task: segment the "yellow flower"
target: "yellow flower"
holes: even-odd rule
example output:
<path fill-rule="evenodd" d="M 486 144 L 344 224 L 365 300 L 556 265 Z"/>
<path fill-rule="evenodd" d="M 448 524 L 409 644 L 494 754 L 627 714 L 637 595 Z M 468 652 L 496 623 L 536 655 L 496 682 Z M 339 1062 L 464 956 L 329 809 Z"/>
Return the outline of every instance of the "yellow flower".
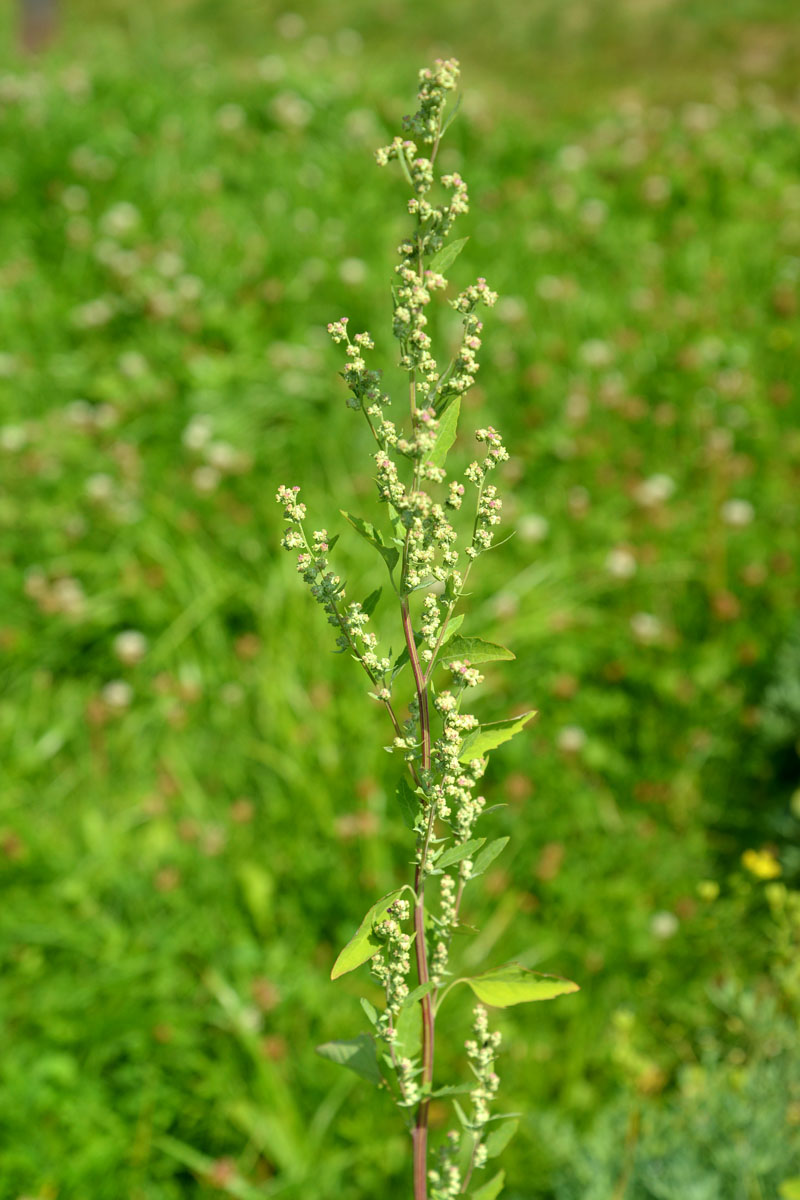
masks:
<path fill-rule="evenodd" d="M 748 849 L 742 855 L 741 861 L 744 867 L 757 878 L 764 880 L 774 879 L 780 876 L 782 872 L 781 867 L 773 852 L 765 849 L 759 851 Z"/>

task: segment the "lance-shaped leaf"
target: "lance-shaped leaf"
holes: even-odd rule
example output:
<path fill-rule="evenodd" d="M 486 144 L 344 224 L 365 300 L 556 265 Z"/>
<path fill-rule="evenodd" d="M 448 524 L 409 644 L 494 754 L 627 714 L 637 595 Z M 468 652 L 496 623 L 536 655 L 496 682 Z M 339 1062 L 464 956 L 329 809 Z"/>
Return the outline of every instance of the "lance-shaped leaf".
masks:
<path fill-rule="evenodd" d="M 511 1119 L 504 1122 L 491 1132 L 485 1141 L 487 1157 L 491 1158 L 499 1156 L 505 1149 L 517 1131 L 519 1124 L 518 1119 Z"/>
<path fill-rule="evenodd" d="M 493 861 L 502 851 L 510 840 L 509 836 L 505 836 L 494 840 L 483 847 L 473 860 L 473 865 L 471 873 L 471 878 L 475 878 L 484 872 Z"/>
<path fill-rule="evenodd" d="M 495 1200 L 500 1194 L 504 1186 L 505 1176 L 505 1172 L 502 1170 L 490 1180 L 475 1190 L 470 1191 L 469 1196 L 472 1200 Z"/>
<path fill-rule="evenodd" d="M 485 838 L 472 839 L 444 851 L 436 861 L 435 865 L 437 869 L 447 867 L 459 862 L 466 858 L 470 857 L 474 851 L 479 849 L 485 843 Z"/>
<path fill-rule="evenodd" d="M 375 1045 L 372 1037 L 367 1034 L 360 1034 L 356 1038 L 329 1042 L 316 1047 L 316 1052 L 322 1056 L 353 1071 L 373 1084 L 380 1085 L 382 1080 L 377 1060 Z"/>
<path fill-rule="evenodd" d="M 363 610 L 368 616 L 372 615 L 380 599 L 383 590 L 380 587 L 375 590 L 363 601 L 361 606 Z"/>
<path fill-rule="evenodd" d="M 412 831 L 416 828 L 422 809 L 421 799 L 415 792 L 405 778 L 401 778 L 397 791 L 397 798 L 404 824 Z"/>
<path fill-rule="evenodd" d="M 331 978 L 335 979 L 355 969 L 374 955 L 381 946 L 381 942 L 373 933 L 373 926 L 383 918 L 392 904 L 404 893 L 405 887 L 389 893 L 376 902 L 369 910 L 363 919 L 357 931 L 337 957 L 331 972 Z"/>
<path fill-rule="evenodd" d="M 440 652 L 439 661 L 444 664 L 458 659 L 468 660 L 473 665 L 494 661 L 511 660 L 515 659 L 514 653 L 505 647 L 485 640 L 479 637 L 456 636 L 451 638 L 446 647 Z"/>
<path fill-rule="evenodd" d="M 493 1007 L 506 1007 L 521 1003 L 551 999 L 561 995 L 579 991 L 578 984 L 561 977 L 539 974 L 512 962 L 473 977 L 464 978 L 457 981 L 467 983 L 479 1000 Z"/>
<path fill-rule="evenodd" d="M 439 274 L 444 274 L 455 261 L 462 251 L 470 238 L 466 237 L 464 238 L 455 240 L 438 251 L 431 260 L 428 269 Z"/>
<path fill-rule="evenodd" d="M 461 401 L 459 396 L 446 410 L 440 419 L 438 432 L 432 449 L 429 456 L 428 461 L 437 467 L 443 468 L 449 451 L 456 439 Z"/>
<path fill-rule="evenodd" d="M 371 545 L 382 555 L 391 574 L 399 558 L 399 550 L 387 544 L 381 531 L 370 523 L 343 510 L 339 510 L 351 526 Z"/>
<path fill-rule="evenodd" d="M 514 737 L 536 714 L 536 710 L 532 710 L 519 717 L 510 719 L 480 727 L 468 735 L 462 744 L 459 754 L 459 760 L 465 763 L 477 758 L 481 758 L 490 751 Z"/>

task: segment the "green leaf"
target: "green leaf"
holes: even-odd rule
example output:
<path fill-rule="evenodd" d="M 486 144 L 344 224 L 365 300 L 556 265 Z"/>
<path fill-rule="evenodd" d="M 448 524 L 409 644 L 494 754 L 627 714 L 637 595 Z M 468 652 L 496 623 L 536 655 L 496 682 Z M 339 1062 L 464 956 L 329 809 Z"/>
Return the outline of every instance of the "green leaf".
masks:
<path fill-rule="evenodd" d="M 470 637 L 458 636 L 451 639 L 448 644 L 446 651 L 442 650 L 439 659 L 440 663 L 447 663 L 459 659 L 466 659 L 473 665 L 494 661 L 513 660 L 516 656 L 504 646 L 487 641 L 479 637 Z"/>
<path fill-rule="evenodd" d="M 469 1093 L 474 1089 L 474 1082 L 471 1084 L 451 1085 L 442 1087 L 437 1089 L 431 1093 L 431 1099 L 443 1097 Z"/>
<path fill-rule="evenodd" d="M 370 544 L 382 555 L 391 574 L 399 558 L 399 550 L 386 544 L 382 533 L 370 523 L 343 510 L 339 510 L 351 526 Z"/>
<path fill-rule="evenodd" d="M 520 1003 L 552 999 L 560 995 L 576 992 L 580 988 L 573 982 L 559 977 L 535 973 L 516 963 L 508 963 L 474 977 L 463 978 L 457 981 L 467 983 L 480 1001 L 494 1007 L 506 1007 Z"/>
<path fill-rule="evenodd" d="M 497 1175 L 477 1189 L 468 1193 L 472 1200 L 495 1200 L 500 1194 L 504 1187 L 505 1173 L 502 1169 Z"/>
<path fill-rule="evenodd" d="M 468 735 L 462 744 L 459 756 L 459 761 L 468 762 L 476 758 L 480 758 L 490 751 L 514 737 L 536 714 L 536 710 L 531 710 L 522 716 L 480 727 Z"/>
<path fill-rule="evenodd" d="M 460 614 L 451 618 L 449 622 L 442 642 L 442 646 L 448 644 L 462 624 L 464 619 L 465 614 Z"/>
<path fill-rule="evenodd" d="M 485 843 L 485 838 L 472 839 L 444 851 L 440 857 L 436 860 L 436 869 L 450 866 L 472 855 L 473 851 L 478 849 Z"/>
<path fill-rule="evenodd" d="M 439 274 L 444 274 L 455 261 L 462 251 L 470 238 L 466 238 L 458 239 L 443 247 L 436 253 L 430 262 L 428 269 Z"/>
<path fill-rule="evenodd" d="M 488 1158 L 497 1157 L 502 1153 L 517 1131 L 519 1122 L 516 1118 L 505 1122 L 490 1133 L 485 1143 Z"/>
<path fill-rule="evenodd" d="M 360 1002 L 362 1008 L 371 1024 L 375 1026 L 377 1023 L 379 1016 L 378 1010 L 374 1007 L 368 999 L 361 997 Z"/>
<path fill-rule="evenodd" d="M 256 861 L 245 859 L 239 863 L 236 869 L 236 878 L 243 899 L 256 931 L 260 934 L 265 934 L 271 925 L 272 905 L 274 886 L 272 876 Z"/>
<path fill-rule="evenodd" d="M 474 858 L 471 878 L 477 877 L 485 871 L 504 849 L 510 839 L 508 835 L 494 840 L 487 844 L 483 848 Z"/>
<path fill-rule="evenodd" d="M 420 1000 L 435 990 L 435 986 L 431 981 L 418 986 L 408 993 L 402 1004 L 402 1008 L 407 1008 L 412 1007 Z"/>
<path fill-rule="evenodd" d="M 800 1176 L 796 1176 L 784 1181 L 779 1188 L 779 1195 L 782 1200 L 800 1200 Z"/>
<path fill-rule="evenodd" d="M 368 1034 L 360 1034 L 355 1039 L 332 1041 L 316 1047 L 316 1052 L 322 1056 L 353 1071 L 373 1084 L 380 1085 L 382 1080 L 378 1065 L 374 1041 Z"/>
<path fill-rule="evenodd" d="M 440 141 L 441 140 L 455 119 L 460 109 L 462 101 L 462 96 L 459 95 L 453 108 L 447 119 L 443 125 L 439 137 Z"/>
<path fill-rule="evenodd" d="M 363 601 L 361 606 L 364 612 L 369 616 L 371 616 L 375 609 L 380 599 L 383 590 L 380 587 L 375 590 Z"/>
<path fill-rule="evenodd" d="M 428 461 L 437 467 L 443 468 L 449 451 L 456 439 L 461 400 L 459 396 L 446 410 L 440 419 L 439 426 L 435 442 L 429 456 Z"/>
<path fill-rule="evenodd" d="M 337 957 L 331 972 L 331 979 L 335 979 L 355 969 L 374 955 L 382 943 L 372 932 L 374 924 L 381 920 L 385 915 L 392 903 L 402 895 L 406 888 L 402 888 L 389 893 L 376 902 L 369 910 L 363 919 L 357 931 Z"/>
<path fill-rule="evenodd" d="M 413 1059 L 418 1055 L 421 1049 L 421 1035 L 422 1031 L 421 1012 L 417 1005 L 413 1004 L 408 1007 L 403 1007 L 394 1019 L 394 1026 L 397 1033 L 395 1044 L 395 1051 L 398 1057 Z"/>
<path fill-rule="evenodd" d="M 412 832 L 416 827 L 422 808 L 421 800 L 405 779 L 401 778 L 397 791 L 397 798 L 404 823 Z"/>

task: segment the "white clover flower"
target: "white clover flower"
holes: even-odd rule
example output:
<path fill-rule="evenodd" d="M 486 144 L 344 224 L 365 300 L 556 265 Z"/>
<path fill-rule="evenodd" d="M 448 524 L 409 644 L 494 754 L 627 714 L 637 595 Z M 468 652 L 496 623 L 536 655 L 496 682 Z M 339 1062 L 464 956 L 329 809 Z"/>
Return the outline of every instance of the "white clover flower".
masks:
<path fill-rule="evenodd" d="M 86 597 L 80 581 L 68 576 L 55 581 L 52 588 L 52 597 L 54 606 L 57 611 L 69 616 L 78 617 L 84 614 L 86 603 Z"/>
<path fill-rule="evenodd" d="M 518 536 L 524 541 L 532 543 L 537 543 L 546 539 L 549 533 L 550 527 L 549 520 L 540 514 L 530 513 L 521 517 L 517 523 Z"/>
<path fill-rule="evenodd" d="M 216 124 L 221 131 L 227 133 L 233 133 L 243 128 L 246 123 L 246 114 L 241 105 L 234 103 L 226 103 L 220 107 L 215 115 Z"/>
<path fill-rule="evenodd" d="M 288 128 L 301 129 L 308 125 L 313 115 L 313 107 L 309 102 L 294 91 L 283 91 L 275 96 L 270 105 L 270 113 L 277 123 Z"/>
<path fill-rule="evenodd" d="M 89 196 L 87 190 L 79 185 L 70 185 L 64 189 L 61 199 L 63 205 L 69 212 L 78 212 L 83 210 L 88 206 Z"/>
<path fill-rule="evenodd" d="M 605 570 L 615 578 L 622 579 L 632 578 L 637 572 L 637 562 L 631 551 L 624 547 L 614 547 L 607 555 L 605 561 Z"/>
<path fill-rule="evenodd" d="M 587 736 L 584 730 L 578 726 L 570 725 L 562 728 L 558 735 L 557 740 L 558 749 L 566 753 L 579 753 L 584 747 L 587 740 Z"/>
<path fill-rule="evenodd" d="M 95 473 L 88 477 L 84 486 L 85 493 L 90 500 L 100 503 L 110 500 L 114 493 L 115 487 L 114 482 L 111 476 L 105 473 Z"/>
<path fill-rule="evenodd" d="M 71 316 L 73 322 L 76 326 L 89 329 L 101 327 L 109 322 L 114 317 L 116 305 L 110 297 L 99 297 L 73 309 Z"/>
<path fill-rule="evenodd" d="M 556 159 L 560 168 L 569 172 L 576 172 L 581 170 L 585 165 L 587 161 L 587 153 L 584 148 L 578 145 L 568 145 L 561 148 Z"/>
<path fill-rule="evenodd" d="M 637 502 L 643 507 L 654 507 L 665 502 L 671 498 L 677 488 L 673 479 L 665 474 L 658 473 L 640 482 L 635 489 L 634 496 Z"/>
<path fill-rule="evenodd" d="M 755 514 L 754 506 L 746 499 L 731 498 L 721 506 L 720 513 L 725 524 L 733 528 L 744 528 L 753 521 Z"/>
<path fill-rule="evenodd" d="M 208 465 L 204 465 L 196 468 L 192 473 L 191 479 L 194 487 L 200 493 L 208 494 L 216 490 L 221 478 L 220 472 L 215 467 Z"/>
<path fill-rule="evenodd" d="M 582 360 L 588 367 L 599 368 L 607 366 L 613 361 L 614 353 L 613 347 L 609 343 L 599 339 L 590 339 L 579 346 L 579 353 Z"/>
<path fill-rule="evenodd" d="M 664 910 L 654 913 L 650 921 L 650 931 L 653 937 L 659 940 L 667 940 L 673 937 L 677 932 L 679 928 L 679 921 L 677 916 L 672 912 Z"/>
<path fill-rule="evenodd" d="M 287 12 L 280 15 L 276 20 L 276 29 L 279 35 L 287 40 L 296 40 L 303 36 L 306 29 L 306 20 L 299 14 L 295 12 Z"/>
<path fill-rule="evenodd" d="M 352 286 L 356 286 L 364 282 L 367 276 L 367 267 L 364 261 L 358 258 L 352 257 L 343 259 L 339 266 L 339 275 L 343 283 Z"/>
<path fill-rule="evenodd" d="M 122 680 L 112 680 L 101 689 L 101 697 L 108 707 L 117 711 L 121 711 L 129 707 L 133 698 L 133 690 L 129 684 Z"/>
<path fill-rule="evenodd" d="M 284 59 L 274 53 L 261 59 L 258 64 L 258 73 L 262 80 L 266 82 L 275 83 L 285 76 L 287 68 Z"/>
<path fill-rule="evenodd" d="M 129 378 L 137 378 L 146 374 L 148 369 L 147 361 L 142 354 L 136 351 L 127 351 L 120 355 L 118 362 L 119 368 L 123 375 Z"/>
<path fill-rule="evenodd" d="M 663 632 L 663 626 L 658 617 L 649 613 L 640 612 L 633 615 L 630 620 L 630 626 L 636 640 L 644 644 L 653 644 L 661 639 Z"/>
<path fill-rule="evenodd" d="M 10 452 L 16 452 L 24 448 L 28 441 L 28 435 L 24 427 L 20 425 L 7 425 L 0 427 L 0 448 Z"/>
<path fill-rule="evenodd" d="M 660 175 L 651 175 L 645 179 L 642 187 L 642 191 L 645 201 L 652 205 L 661 205 L 667 201 L 672 191 L 670 180 L 666 176 Z"/>
<path fill-rule="evenodd" d="M 133 204 L 123 201 L 108 209 L 101 219 L 101 227 L 105 233 L 115 236 L 121 236 L 132 231 L 139 225 L 141 217 L 139 211 Z"/>
<path fill-rule="evenodd" d="M 136 630 L 125 630 L 116 636 L 113 643 L 113 649 L 116 656 L 124 665 L 130 666 L 139 663 L 145 656 L 148 646 L 148 641 L 144 634 Z"/>

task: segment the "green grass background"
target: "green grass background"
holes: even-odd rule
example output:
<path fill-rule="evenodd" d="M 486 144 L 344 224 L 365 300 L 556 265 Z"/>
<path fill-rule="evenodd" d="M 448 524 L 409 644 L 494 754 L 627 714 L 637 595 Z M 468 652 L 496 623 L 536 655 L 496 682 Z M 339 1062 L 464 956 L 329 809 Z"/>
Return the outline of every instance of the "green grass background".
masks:
<path fill-rule="evenodd" d="M 2 778 L 0 805 L 0 1198 L 155 1200 L 213 1195 L 357 1200 L 408 1195 L 407 1141 L 389 1108 L 314 1054 L 315 1043 L 359 1032 L 362 979 L 327 980 L 333 957 L 373 899 L 407 877 L 408 844 L 392 803 L 396 765 L 354 665 L 329 653 L 328 630 L 279 549 L 278 483 L 301 483 L 314 525 L 341 531 L 340 507 L 369 515 L 369 442 L 346 406 L 325 324 L 342 315 L 371 332 L 395 385 L 388 285 L 405 205 L 404 184 L 372 159 L 411 106 L 418 66 L 445 52 L 462 59 L 464 104 L 446 152 L 473 192 L 456 282 L 484 273 L 504 299 L 487 321 L 483 369 L 465 410 L 464 461 L 472 425 L 496 422 L 513 452 L 504 480 L 512 539 L 481 565 L 465 628 L 510 644 L 518 660 L 492 672 L 475 706 L 488 719 L 534 705 L 542 714 L 531 731 L 495 755 L 487 779 L 492 835 L 513 838 L 467 913 L 482 933 L 462 951 L 464 967 L 511 958 L 579 981 L 578 996 L 501 1013 L 503 1107 L 523 1113 L 520 1134 L 505 1155 L 508 1200 L 769 1200 L 800 1195 L 800 1057 L 797 1053 L 800 675 L 798 600 L 800 153 L 796 68 L 800 23 L 790 2 L 447 3 L 303 4 L 292 19 L 273 3 L 64 4 L 58 37 L 37 59 L 16 50 L 13 12 L 4 11 L 0 101 L 0 614 Z M 454 1000 L 440 1055 L 442 1082 L 452 1082 L 468 1009 Z M 375 587 L 375 565 L 344 536 L 339 560 L 357 595 Z M 783 881 L 767 885 L 740 863 L 747 849 L 776 855 Z M 133 628 L 149 640 L 139 665 L 120 663 L 113 639 Z M 633 578 L 614 578 L 606 559 L 621 546 L 636 558 Z M 721 516 L 731 498 L 752 504 L 751 523 L 733 528 Z M 642 483 L 667 475 L 667 499 L 642 505 Z M 659 622 L 652 644 L 633 633 L 642 612 Z M 584 731 L 578 751 L 562 749 L 567 727 Z"/>

